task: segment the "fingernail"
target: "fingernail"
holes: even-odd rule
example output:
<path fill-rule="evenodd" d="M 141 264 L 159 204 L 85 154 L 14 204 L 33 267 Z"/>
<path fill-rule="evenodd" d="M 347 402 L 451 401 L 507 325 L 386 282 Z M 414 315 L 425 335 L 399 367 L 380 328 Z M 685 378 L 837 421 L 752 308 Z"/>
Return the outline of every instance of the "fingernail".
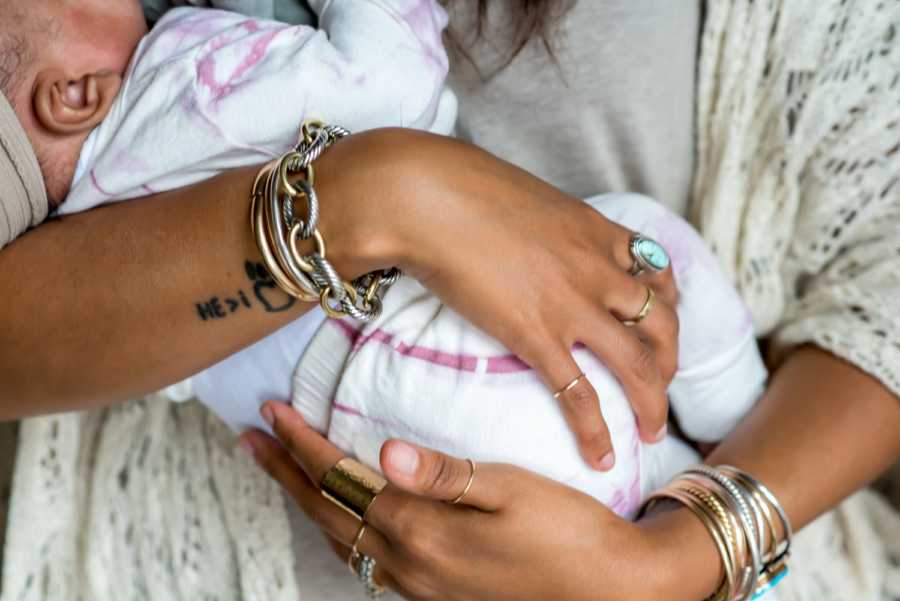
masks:
<path fill-rule="evenodd" d="M 658 443 L 665 439 L 667 435 L 668 431 L 668 427 L 666 423 L 656 434 L 654 438 L 654 443 Z"/>
<path fill-rule="evenodd" d="M 274 427 L 275 419 L 274 413 L 271 407 L 267 404 L 262 406 L 261 412 L 261 416 L 266 423 L 271 427 Z"/>
<path fill-rule="evenodd" d="M 247 454 L 252 457 L 255 455 L 255 449 L 252 444 L 248 439 L 241 439 L 237 445 L 239 449 Z"/>
<path fill-rule="evenodd" d="M 609 471 L 614 467 L 615 463 L 615 454 L 611 451 L 604 456 L 599 462 L 598 467 L 601 471 Z"/>
<path fill-rule="evenodd" d="M 414 476 L 418 468 L 419 462 L 419 455 L 416 449 L 403 442 L 393 444 L 389 454 L 390 463 L 396 470 L 407 476 Z"/>

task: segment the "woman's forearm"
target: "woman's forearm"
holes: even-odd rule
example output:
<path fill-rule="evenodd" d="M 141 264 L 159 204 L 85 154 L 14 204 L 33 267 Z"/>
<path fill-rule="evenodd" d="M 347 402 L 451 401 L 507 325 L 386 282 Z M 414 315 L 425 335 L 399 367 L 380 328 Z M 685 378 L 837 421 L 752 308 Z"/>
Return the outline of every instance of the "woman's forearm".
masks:
<path fill-rule="evenodd" d="M 258 339 L 301 314 L 305 307 L 284 294 L 265 275 L 248 223 L 248 197 L 256 169 L 231 172 L 191 188 L 103 208 L 49 222 L 24 236 L 0 252 L 0 296 L 3 300 L 0 325 L 0 419 L 95 406 L 140 395 L 184 378 Z"/>
<path fill-rule="evenodd" d="M 752 474 L 769 487 L 785 508 L 795 529 L 799 529 L 875 478 L 890 466 L 900 454 L 900 400 L 870 375 L 826 352 L 810 347 L 797 350 L 774 375 L 768 391 L 754 410 L 706 460 L 711 465 L 734 465 Z M 683 586 L 691 589 L 685 599 L 701 599 L 714 588 L 719 579 L 717 555 L 708 534 L 696 519 L 685 510 L 676 510 L 652 518 L 663 540 L 678 541 L 677 545 L 670 545 L 671 573 Z"/>
<path fill-rule="evenodd" d="M 142 396 L 193 374 L 264 337 L 312 307 L 288 297 L 266 273 L 250 227 L 250 194 L 259 166 L 230 171 L 190 187 L 101 208 L 49 222 L 21 237 L 0 253 L 0 420 L 91 407 Z M 389 267 L 402 259 L 397 241 L 404 235 L 403 211 L 387 192 L 375 199 L 370 188 L 376 178 L 384 189 L 403 179 L 408 170 L 403 153 L 411 154 L 409 139 L 422 137 L 402 130 L 382 130 L 353 136 L 316 160 L 316 187 L 322 207 L 318 226 L 328 243 L 328 258 L 346 280 L 372 270 Z M 431 136 L 432 147 L 441 148 L 441 138 Z M 312 252 L 311 243 L 301 250 Z"/>
<path fill-rule="evenodd" d="M 767 393 L 753 412 L 708 458 L 709 464 L 733 464 L 755 475 L 771 489 L 782 503 L 796 528 L 800 528 L 885 471 L 900 454 L 900 400 L 873 377 L 830 353 L 808 346 L 795 352 L 775 375 Z"/>
<path fill-rule="evenodd" d="M 676 365 L 674 310 L 636 330 L 624 330 L 616 316 L 646 298 L 646 287 L 628 276 L 630 231 L 602 217 L 594 208 L 563 193 L 527 173 L 463 142 L 412 130 L 387 129 L 365 132 L 346 138 L 316 159 L 316 189 L 321 202 L 319 228 L 327 243 L 327 258 L 345 280 L 395 265 L 416 278 L 447 305 L 503 343 L 538 372 L 554 391 L 568 384 L 577 368 L 571 353 L 580 336 L 602 357 L 629 393 L 644 441 L 655 440 L 665 422 L 665 389 Z M 0 253 L 0 298 L 7 304 L 0 313 L 0 419 L 85 407 L 139 396 L 188 376 L 257 340 L 301 313 L 259 267 L 259 257 L 249 225 L 249 196 L 256 169 L 252 168 L 223 175 L 191 188 L 89 212 L 40 227 Z M 590 382 L 580 378 L 577 387 L 559 401 L 587 462 L 599 469 L 605 465 L 612 447 L 598 406 Z M 675 294 L 670 270 L 651 278 L 660 306 L 673 302 Z M 520 291 L 515 308 L 509 305 L 510 291 Z"/>

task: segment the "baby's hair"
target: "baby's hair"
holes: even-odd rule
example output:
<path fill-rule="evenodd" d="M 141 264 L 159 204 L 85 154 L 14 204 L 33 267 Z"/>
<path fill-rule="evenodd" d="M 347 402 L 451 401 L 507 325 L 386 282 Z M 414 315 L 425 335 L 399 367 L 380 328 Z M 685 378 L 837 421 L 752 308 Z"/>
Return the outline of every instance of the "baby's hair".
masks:
<path fill-rule="evenodd" d="M 0 90 L 10 102 L 14 103 L 15 93 L 25 76 L 27 70 L 34 58 L 32 47 L 26 36 L 27 29 L 22 27 L 27 17 L 14 8 L 14 3 L 0 0 Z"/>

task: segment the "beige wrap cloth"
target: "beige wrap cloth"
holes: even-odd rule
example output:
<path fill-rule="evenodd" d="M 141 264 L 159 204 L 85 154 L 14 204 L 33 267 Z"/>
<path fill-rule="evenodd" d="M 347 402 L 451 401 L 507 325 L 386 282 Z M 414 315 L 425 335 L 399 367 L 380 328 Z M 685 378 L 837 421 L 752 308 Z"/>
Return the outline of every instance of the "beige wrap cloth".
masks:
<path fill-rule="evenodd" d="M 0 250 L 30 228 L 40 223 L 48 216 L 48 201 L 41 170 L 35 153 L 12 107 L 6 98 L 0 93 Z"/>

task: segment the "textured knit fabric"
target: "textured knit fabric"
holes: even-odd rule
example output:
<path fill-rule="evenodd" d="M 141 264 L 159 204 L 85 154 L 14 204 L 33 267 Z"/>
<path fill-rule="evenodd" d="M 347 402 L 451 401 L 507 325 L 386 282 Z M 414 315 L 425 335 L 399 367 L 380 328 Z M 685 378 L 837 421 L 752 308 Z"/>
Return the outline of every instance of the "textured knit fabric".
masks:
<path fill-rule="evenodd" d="M 34 152 L 25 132 L 21 126 L 13 108 L 3 94 L 0 94 L 0 249 L 30 228 L 37 225 L 48 215 L 48 201 L 40 168 Z"/>
<path fill-rule="evenodd" d="M 814 341 L 850 360 L 897 392 L 897 350 L 898 254 L 897 250 L 898 186 L 890 185 L 898 169 L 896 124 L 900 118 L 900 94 L 895 81 L 900 56 L 900 4 L 871 0 L 718 0 L 708 3 L 698 69 L 695 221 L 743 292 L 759 333 L 771 333 L 781 350 L 801 341 Z M 113 409 L 30 420 L 24 424 L 8 540 L 3 601 L 47 599 L 55 601 L 140 599 L 297 600 L 299 590 L 290 563 L 289 523 L 275 485 L 231 450 L 233 439 L 221 424 L 191 405 L 172 407 L 152 399 Z M 900 570 L 890 557 L 900 557 L 900 520 L 871 492 L 861 492 L 799 534 L 791 576 L 780 586 L 779 596 L 790 601 L 878 601 L 900 597 Z M 298 598 L 324 599 L 313 592 Z"/>

